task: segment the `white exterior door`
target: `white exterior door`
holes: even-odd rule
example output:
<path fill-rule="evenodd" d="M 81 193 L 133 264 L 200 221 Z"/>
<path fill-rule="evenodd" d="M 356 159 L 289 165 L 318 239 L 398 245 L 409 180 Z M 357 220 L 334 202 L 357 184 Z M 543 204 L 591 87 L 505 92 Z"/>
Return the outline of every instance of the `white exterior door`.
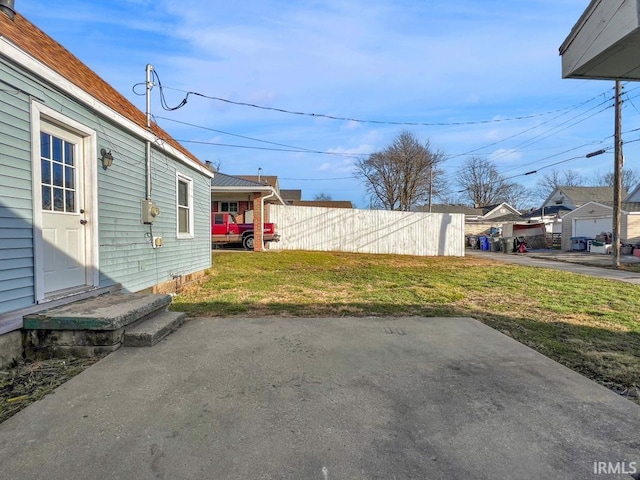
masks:
<path fill-rule="evenodd" d="M 42 262 L 44 281 L 44 294 L 88 285 L 87 264 L 87 241 L 85 213 L 86 192 L 82 138 L 53 125 L 42 124 L 40 132 L 40 207 L 42 235 Z"/>

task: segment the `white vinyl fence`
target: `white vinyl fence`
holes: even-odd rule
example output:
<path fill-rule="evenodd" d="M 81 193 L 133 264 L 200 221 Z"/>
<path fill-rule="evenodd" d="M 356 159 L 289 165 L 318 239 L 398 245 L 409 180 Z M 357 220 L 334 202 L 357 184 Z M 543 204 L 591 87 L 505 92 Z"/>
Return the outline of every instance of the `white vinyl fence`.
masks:
<path fill-rule="evenodd" d="M 352 252 L 386 254 L 400 254 L 424 256 L 464 256 L 464 214 L 449 214 L 330 208 L 294 206 L 270 205 L 270 221 L 276 223 L 281 238 L 279 242 L 270 242 L 269 249 L 275 250 L 299 250 Z"/>

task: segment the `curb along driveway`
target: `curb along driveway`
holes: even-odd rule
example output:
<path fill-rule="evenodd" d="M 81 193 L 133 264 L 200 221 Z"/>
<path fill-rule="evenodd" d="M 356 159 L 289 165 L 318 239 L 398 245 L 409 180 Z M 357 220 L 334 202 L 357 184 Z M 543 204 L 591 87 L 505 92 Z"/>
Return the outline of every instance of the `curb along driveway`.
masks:
<path fill-rule="evenodd" d="M 471 318 L 192 319 L 154 348 L 121 348 L 0 426 L 1 477 L 5 480 L 24 479 L 70 480 L 111 479 L 315 479 L 322 480 L 425 479 L 547 479 L 630 478 L 634 468 L 640 470 L 640 410 L 638 406 Z M 605 466 L 617 469 L 618 475 L 606 475 Z"/>

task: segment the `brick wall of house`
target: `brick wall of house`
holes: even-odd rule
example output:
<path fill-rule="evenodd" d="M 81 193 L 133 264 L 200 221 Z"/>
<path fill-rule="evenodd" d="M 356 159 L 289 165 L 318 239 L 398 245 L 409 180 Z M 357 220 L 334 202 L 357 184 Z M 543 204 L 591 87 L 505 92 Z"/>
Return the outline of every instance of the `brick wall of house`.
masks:
<path fill-rule="evenodd" d="M 254 251 L 259 252 L 263 251 L 263 241 L 262 218 L 263 214 L 261 198 L 262 200 L 262 193 L 258 192 L 254 194 L 253 207 L 254 213 L 253 217 L 254 225 Z"/>

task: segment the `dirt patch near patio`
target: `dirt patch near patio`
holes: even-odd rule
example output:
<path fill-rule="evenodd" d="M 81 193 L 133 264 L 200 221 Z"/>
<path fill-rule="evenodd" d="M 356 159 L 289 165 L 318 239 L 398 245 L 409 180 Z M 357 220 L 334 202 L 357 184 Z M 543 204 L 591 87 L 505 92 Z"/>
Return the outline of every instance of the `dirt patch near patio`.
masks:
<path fill-rule="evenodd" d="M 81 359 L 77 358 L 38 360 L 24 360 L 19 362 L 11 368 L 0 370 L 0 424 L 35 401 L 39 400 L 70 379 L 98 361 L 100 358 Z"/>

